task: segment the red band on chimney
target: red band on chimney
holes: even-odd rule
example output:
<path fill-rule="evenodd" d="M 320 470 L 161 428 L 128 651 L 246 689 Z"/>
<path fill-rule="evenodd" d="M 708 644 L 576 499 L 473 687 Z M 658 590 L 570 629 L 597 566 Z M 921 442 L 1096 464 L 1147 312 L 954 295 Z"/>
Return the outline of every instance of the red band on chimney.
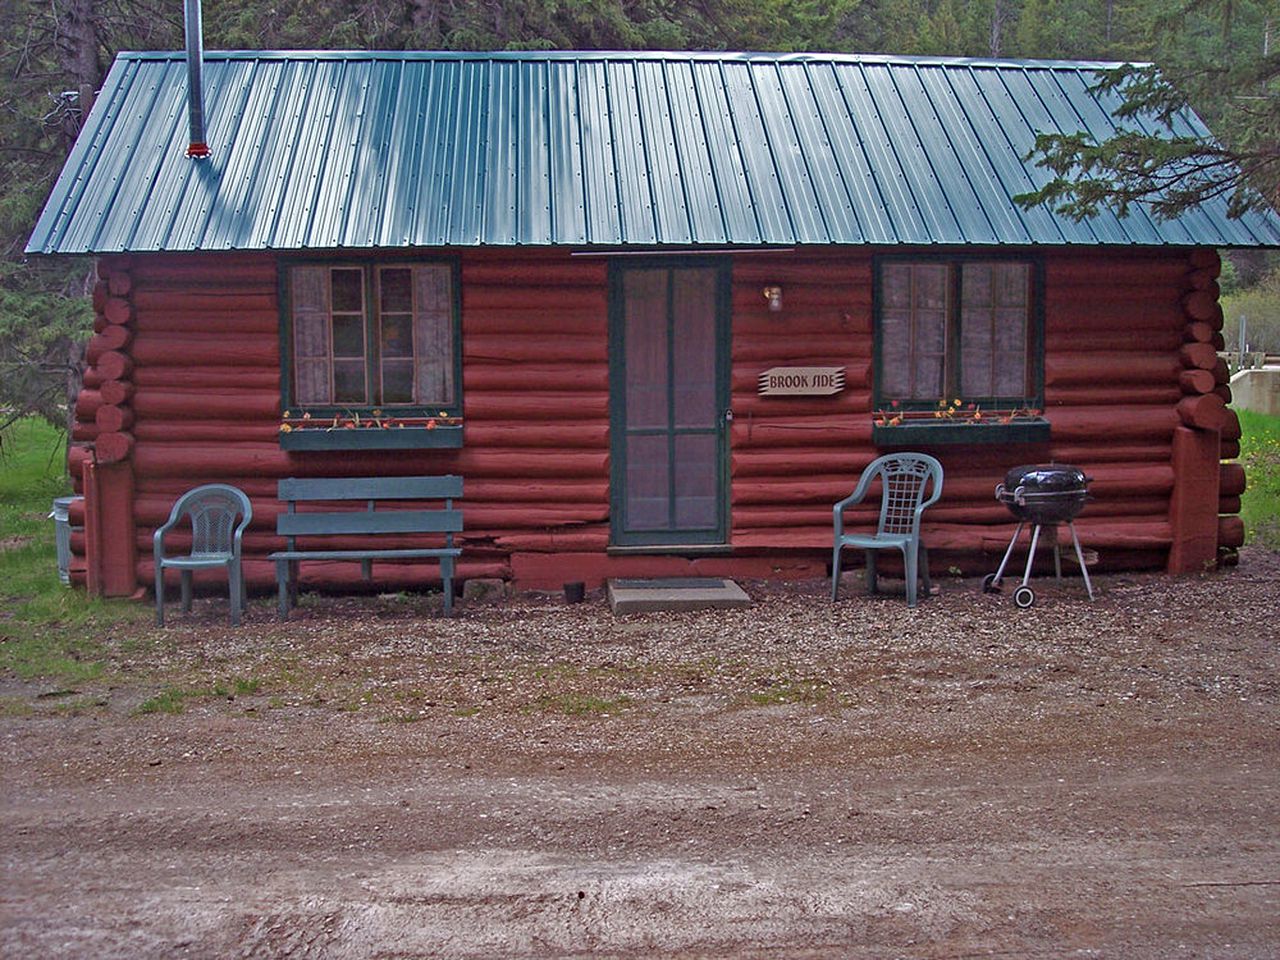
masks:
<path fill-rule="evenodd" d="M 210 149 L 206 143 L 201 142 L 199 143 L 191 143 L 187 149 L 186 154 L 189 158 L 198 159 L 207 158 L 210 154 Z"/>

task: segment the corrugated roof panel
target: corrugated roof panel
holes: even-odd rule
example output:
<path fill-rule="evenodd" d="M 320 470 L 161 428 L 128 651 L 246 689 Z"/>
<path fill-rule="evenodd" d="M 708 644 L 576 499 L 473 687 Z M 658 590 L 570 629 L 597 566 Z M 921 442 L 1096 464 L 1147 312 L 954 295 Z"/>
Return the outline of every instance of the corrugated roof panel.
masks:
<path fill-rule="evenodd" d="M 818 200 L 806 153 L 801 145 L 791 109 L 783 93 L 778 64 L 758 64 L 750 67 L 761 117 L 796 241 L 802 243 L 825 244 L 833 240 L 825 220 L 824 211 Z"/>
<path fill-rule="evenodd" d="M 1060 71 L 1038 67 L 1028 67 L 1024 72 L 1030 92 L 1030 99 L 1021 105 L 1034 130 L 1041 132 L 1073 132 L 1084 128 L 1084 123 L 1057 81 L 1056 74 Z M 1144 244 L 1152 242 L 1152 237 L 1142 224 L 1135 223 L 1135 234 L 1130 234 L 1115 213 L 1104 207 L 1088 221 L 1097 242 L 1107 244 L 1140 243 Z"/>
<path fill-rule="evenodd" d="M 991 114 L 980 94 L 970 87 L 970 95 L 961 102 L 952 79 L 966 76 L 968 72 L 965 68 L 920 66 L 917 75 L 946 145 L 942 153 L 953 157 L 973 195 L 972 201 L 980 210 L 996 242 L 1003 244 L 1026 244 L 1032 240 L 1020 210 L 1007 201 L 1010 194 L 999 172 L 994 168 L 986 147 L 973 126 L 978 116 Z M 963 198 L 956 198 L 952 207 L 958 206 Z"/>
<path fill-rule="evenodd" d="M 1023 159 L 1033 151 L 1037 132 L 1053 132 L 1046 127 L 1047 116 L 1025 70 L 1002 70 L 975 65 L 970 72 L 976 86 L 991 109 L 994 123 L 1004 135 L 1010 148 L 1009 152 L 999 151 L 1004 163 L 1011 168 L 1020 168 L 1032 189 L 1038 190 L 1050 181 L 1053 175 L 1049 171 Z M 1035 243 L 1095 244 L 1099 241 L 1089 222 L 1078 222 L 1055 213 L 1046 205 L 1039 205 L 1026 212 L 1048 220 L 1032 232 Z M 985 142 L 998 146 L 999 139 L 992 137 Z M 1019 189 L 1010 193 L 1011 197 L 1025 191 Z M 1035 224 L 1029 217 L 1026 223 Z"/>
<path fill-rule="evenodd" d="M 749 64 L 742 62 L 725 62 L 721 70 L 733 131 L 741 152 L 745 174 L 754 203 L 756 216 L 761 228 L 761 238 L 764 243 L 784 244 L 796 241 L 797 233 L 791 218 L 756 95 Z"/>
<path fill-rule="evenodd" d="M 726 89 L 719 63 L 695 62 L 690 63 L 707 145 L 708 157 L 715 181 L 715 190 L 726 240 L 734 243 L 757 244 L 763 240 L 756 202 L 750 188 L 740 142 L 732 122 Z"/>
<path fill-rule="evenodd" d="M 727 240 L 708 143 L 708 136 L 691 64 L 687 62 L 669 62 L 664 64 L 666 91 L 670 107 L 674 138 L 680 149 L 679 156 L 685 207 L 693 242 L 703 244 L 723 244 Z"/>
<path fill-rule="evenodd" d="M 509 244 L 665 247 L 778 244 L 1063 244 L 1280 246 L 1280 218 L 1270 212 L 1230 220 L 1222 197 L 1167 223 L 1138 206 L 1123 220 L 1106 210 L 1080 224 L 1042 208 L 1022 210 L 1010 198 L 1043 184 L 1050 175 L 1025 159 L 1038 131 L 1110 133 L 1118 97 L 1091 89 L 1100 64 L 799 54 L 623 53 L 378 53 L 313 51 L 208 53 L 205 66 L 208 161 L 185 158 L 185 61 L 180 54 L 121 54 L 31 236 L 28 251 L 67 253 L 140 250 L 317 249 Z M 1195 117 L 1187 117 L 1176 129 L 1208 135 Z"/>
<path fill-rule="evenodd" d="M 490 160 L 480 197 L 484 203 L 483 237 L 490 243 L 511 244 L 518 242 L 518 227 L 521 186 L 519 160 L 521 124 L 520 113 L 523 108 L 518 82 L 520 65 L 516 63 L 498 63 L 493 66 L 488 86 L 489 120 L 484 143 L 485 151 Z"/>
<path fill-rule="evenodd" d="M 252 81 L 246 85 L 246 99 L 238 117 L 238 125 L 224 152 L 213 157 L 212 165 L 219 171 L 216 199 L 203 229 L 206 236 L 224 237 L 228 246 L 234 249 L 247 246 L 257 212 L 262 206 L 264 184 L 263 169 L 281 144 L 280 132 L 274 127 L 279 108 L 277 97 L 284 73 L 283 65 L 276 60 L 252 65 Z"/>
<path fill-rule="evenodd" d="M 620 243 L 652 244 L 660 242 L 654 212 L 654 201 L 646 155 L 646 136 L 639 107 L 635 75 L 635 63 L 629 59 L 621 61 L 607 61 L 605 77 L 609 115 L 611 120 L 621 220 Z"/>
<path fill-rule="evenodd" d="M 877 116 L 884 127 L 885 137 L 883 149 L 894 158 L 891 164 L 901 170 L 911 201 L 916 207 L 924 228 L 922 242 L 939 243 L 962 243 L 965 235 L 951 207 L 947 191 L 932 166 L 929 155 L 916 130 L 911 113 L 911 103 L 901 95 L 893 70 L 884 65 L 873 64 L 862 67 L 861 72 Z"/>
<path fill-rule="evenodd" d="M 994 188 L 1006 198 L 1029 192 L 1039 186 L 1020 159 L 1032 149 L 1034 134 L 1018 111 L 998 71 L 982 67 L 965 67 L 948 71 L 947 80 L 957 99 L 975 104 L 964 115 L 977 145 L 990 169 Z M 1052 213 L 1042 205 L 1029 209 L 1006 205 L 1006 215 L 1017 217 L 1019 225 L 1031 242 L 1062 242 L 1069 235 L 1062 230 Z M 1082 233 L 1091 240 L 1092 234 Z"/>
<path fill-rule="evenodd" d="M 348 191 L 348 206 L 341 235 L 341 246 L 361 249 L 376 246 L 391 186 L 393 168 L 404 149 L 404 144 L 395 142 L 394 137 L 401 106 L 403 64 L 395 64 L 385 69 L 375 70 L 371 79 L 361 123 L 362 131 L 351 159 L 350 183 Z"/>
<path fill-rule="evenodd" d="M 780 92 L 791 120 L 797 155 L 803 162 L 804 173 L 827 238 L 827 242 L 850 243 L 862 242 L 863 238 L 842 172 L 834 156 L 831 141 L 815 98 L 807 63 L 779 65 Z"/>
<path fill-rule="evenodd" d="M 91 249 L 110 236 L 103 228 L 112 220 L 110 213 L 116 204 L 129 205 L 141 194 L 145 203 L 146 191 L 137 189 L 133 182 L 131 164 L 135 157 L 146 164 L 148 124 L 160 95 L 163 78 L 157 70 L 136 71 L 133 82 L 124 89 L 124 96 L 119 104 L 116 122 L 110 132 L 110 141 L 102 148 L 98 162 L 91 167 L 78 197 L 69 198 L 73 202 L 90 201 L 92 216 L 73 217 L 67 229 L 71 243 Z"/>
<path fill-rule="evenodd" d="M 551 189 L 551 242 L 558 244 L 578 244 L 587 242 L 585 196 L 582 144 L 578 125 L 575 121 L 580 112 L 577 96 L 576 80 L 572 64 L 548 63 L 548 83 L 547 87 L 549 166 Z"/>
<path fill-rule="evenodd" d="M 635 64 L 636 93 L 644 136 L 644 153 L 649 173 L 653 199 L 653 212 L 659 240 L 664 243 L 687 244 L 693 240 L 683 182 L 683 171 L 667 94 L 667 82 L 662 63 L 658 61 L 640 61 Z"/>
<path fill-rule="evenodd" d="M 1100 109 L 1091 88 L 1093 77 L 1083 75 L 1078 71 L 1052 71 L 1051 79 L 1066 98 L 1085 130 L 1089 131 L 1100 143 L 1114 134 L 1120 129 L 1114 118 Z M 1137 242 L 1157 244 L 1166 240 L 1146 206 L 1138 203 L 1132 207 L 1121 228 L 1125 234 Z"/>
<path fill-rule="evenodd" d="M 982 186 L 975 177 L 983 171 L 973 170 L 967 163 L 971 158 L 960 156 L 956 141 L 958 131 L 952 125 L 940 119 L 930 91 L 926 90 L 922 74 L 950 68 L 920 65 L 913 70 L 894 70 L 895 86 L 904 103 L 909 121 L 919 140 L 930 171 L 935 178 L 946 199 L 947 208 L 955 219 L 962 236 L 971 242 L 992 243 L 1001 241 L 981 199 Z M 963 122 L 963 116 L 952 115 L 945 120 Z"/>
<path fill-rule="evenodd" d="M 578 98 L 578 126 L 581 133 L 585 218 L 588 243 L 605 244 L 616 242 L 622 235 L 622 230 L 611 114 L 607 96 L 605 64 L 600 62 L 581 62 L 573 65 Z"/>
<path fill-rule="evenodd" d="M 554 192 L 549 170 L 550 155 L 547 95 L 547 64 L 542 62 L 520 64 L 520 90 L 521 94 L 520 121 L 518 145 L 520 194 L 519 198 L 517 236 L 521 244 L 548 244 L 552 242 L 552 207 L 563 199 Z"/>
<path fill-rule="evenodd" d="M 839 173 L 840 184 L 851 207 L 850 212 L 855 232 L 839 242 L 891 243 L 896 241 L 894 227 L 888 215 L 886 204 L 864 152 L 860 133 L 854 124 L 852 113 L 848 110 L 831 64 L 806 64 L 806 77 L 816 113 L 828 145 L 832 163 Z"/>
<path fill-rule="evenodd" d="M 158 117 L 135 152 L 129 172 L 133 186 L 113 204 L 99 230 L 99 236 L 123 236 L 130 247 L 151 249 L 155 242 L 139 241 L 138 233 L 145 216 L 152 210 L 171 211 L 177 199 L 167 184 L 177 174 L 173 168 L 184 166 L 185 156 L 174 157 L 166 147 L 170 141 L 182 138 L 186 134 L 187 104 L 186 93 L 166 84 L 152 107 Z M 161 236 L 168 236 L 168 223 L 166 219 Z M 138 130 L 139 137 L 145 136 L 142 130 Z"/>

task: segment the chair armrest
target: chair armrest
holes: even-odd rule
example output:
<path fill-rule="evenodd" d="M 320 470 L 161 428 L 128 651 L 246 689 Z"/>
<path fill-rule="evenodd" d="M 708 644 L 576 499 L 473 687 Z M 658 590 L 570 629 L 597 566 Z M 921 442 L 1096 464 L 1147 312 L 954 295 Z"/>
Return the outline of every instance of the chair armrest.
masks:
<path fill-rule="evenodd" d="M 940 476 L 933 485 L 933 489 L 929 497 L 923 501 L 914 511 L 917 530 L 925 509 L 940 499 L 943 487 L 943 482 Z"/>
<path fill-rule="evenodd" d="M 865 496 L 872 483 L 879 475 L 879 471 L 864 471 L 854 491 L 849 496 L 838 502 L 833 507 L 833 519 L 837 538 L 842 533 L 842 521 L 843 511 L 848 507 L 859 503 Z"/>

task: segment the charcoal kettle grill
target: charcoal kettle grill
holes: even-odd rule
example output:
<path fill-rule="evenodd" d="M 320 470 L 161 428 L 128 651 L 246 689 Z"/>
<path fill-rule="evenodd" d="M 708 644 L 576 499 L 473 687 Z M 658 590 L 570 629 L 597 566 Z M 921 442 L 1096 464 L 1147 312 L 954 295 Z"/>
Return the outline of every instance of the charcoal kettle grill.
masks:
<path fill-rule="evenodd" d="M 983 578 L 982 585 L 983 592 L 999 592 L 1004 573 L 1024 527 L 1031 525 L 1031 540 L 1025 569 L 1021 584 L 1013 593 L 1014 605 L 1024 609 L 1034 605 L 1035 594 L 1029 583 L 1042 528 L 1064 523 L 1068 526 L 1088 596 L 1091 601 L 1094 595 L 1085 560 L 1073 521 L 1090 499 L 1087 486 L 1091 479 L 1075 466 L 1062 464 L 1016 466 L 1007 472 L 1004 481 L 996 486 L 994 498 L 1005 504 L 1018 521 L 1013 537 L 996 572 Z M 1062 579 L 1061 552 L 1055 541 L 1053 552 L 1056 578 Z"/>

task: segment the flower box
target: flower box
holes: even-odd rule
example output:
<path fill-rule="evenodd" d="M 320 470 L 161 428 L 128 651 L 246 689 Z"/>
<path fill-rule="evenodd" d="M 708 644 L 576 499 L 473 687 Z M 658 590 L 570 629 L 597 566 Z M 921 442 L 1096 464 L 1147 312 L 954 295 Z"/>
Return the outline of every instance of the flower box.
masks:
<path fill-rule="evenodd" d="M 317 428 L 296 429 L 279 434 L 281 449 L 295 451 L 427 449 L 436 448 L 462 448 L 463 427 L 460 423 L 429 428 L 421 426 L 406 427 Z"/>
<path fill-rule="evenodd" d="M 915 448 L 936 445 L 1022 444 L 1047 442 L 1050 438 L 1050 423 L 1042 418 L 1021 418 L 1008 423 L 990 422 L 979 423 L 936 420 L 909 421 L 893 425 L 872 424 L 872 441 L 876 446 L 890 448 Z"/>

